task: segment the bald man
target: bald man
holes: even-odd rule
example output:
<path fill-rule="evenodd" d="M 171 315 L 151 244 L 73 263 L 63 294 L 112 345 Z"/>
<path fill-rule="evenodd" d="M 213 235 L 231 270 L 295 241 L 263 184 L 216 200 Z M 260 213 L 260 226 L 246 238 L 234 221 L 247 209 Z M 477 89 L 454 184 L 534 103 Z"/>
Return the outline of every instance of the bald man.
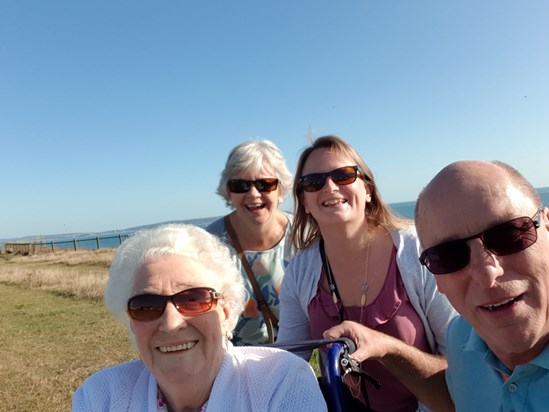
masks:
<path fill-rule="evenodd" d="M 418 235 L 423 251 L 419 259 L 435 276 L 438 288 L 447 298 L 460 315 L 450 323 L 447 336 L 448 365 L 445 372 L 426 375 L 403 351 L 383 350 L 383 359 L 393 366 L 404 384 L 412 388 L 417 397 L 435 410 L 445 411 L 453 404 L 457 411 L 548 411 L 549 405 L 549 209 L 544 207 L 535 189 L 518 171 L 503 162 L 471 161 L 454 162 L 440 171 L 423 190 L 418 199 L 415 220 Z M 368 357 L 375 344 L 361 325 L 348 322 L 325 332 L 326 337 L 347 336 L 354 340 L 358 349 L 354 356 L 361 358 Z M 443 381 L 449 391 L 440 390 Z"/>
<path fill-rule="evenodd" d="M 449 165 L 436 175 L 420 195 L 416 208 L 416 226 L 423 251 L 420 260 L 435 276 L 439 289 L 461 315 L 450 324 L 448 331 L 448 368 L 446 372 L 447 385 L 457 411 L 549 411 L 549 261 L 549 211 L 542 206 L 536 190 L 520 173 L 508 165 L 500 162 L 461 161 Z"/>

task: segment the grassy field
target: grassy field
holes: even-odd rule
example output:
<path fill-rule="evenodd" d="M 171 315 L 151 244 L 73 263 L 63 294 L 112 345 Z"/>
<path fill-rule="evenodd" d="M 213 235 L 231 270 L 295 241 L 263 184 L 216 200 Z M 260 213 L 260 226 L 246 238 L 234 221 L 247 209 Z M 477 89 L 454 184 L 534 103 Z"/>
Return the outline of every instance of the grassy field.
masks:
<path fill-rule="evenodd" d="M 75 251 L 59 250 L 54 253 L 48 251 L 30 256 L 0 254 L 0 283 L 24 286 L 29 288 L 46 290 L 58 295 L 84 298 L 98 301 L 102 300 L 103 292 L 108 273 L 108 268 L 115 253 L 115 249 L 101 249 L 96 251 L 82 250 Z"/>
<path fill-rule="evenodd" d="M 77 252 L 53 255 L 17 256 L 8 260 L 5 255 L 0 255 L 0 292 L 1 296 L 0 315 L 2 320 L 0 331 L 0 411 L 28 411 L 37 410 L 50 412 L 69 411 L 72 393 L 92 372 L 136 357 L 125 332 L 111 317 L 104 307 L 100 297 L 107 272 L 106 255 L 112 256 L 112 252 L 91 255 Z"/>

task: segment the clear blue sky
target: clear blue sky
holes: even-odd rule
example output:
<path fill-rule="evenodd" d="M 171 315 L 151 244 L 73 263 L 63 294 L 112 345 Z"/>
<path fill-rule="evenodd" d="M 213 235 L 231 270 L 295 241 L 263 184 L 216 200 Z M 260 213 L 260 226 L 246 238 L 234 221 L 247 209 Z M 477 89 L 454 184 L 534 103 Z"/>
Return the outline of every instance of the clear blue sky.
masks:
<path fill-rule="evenodd" d="M 0 239 L 75 232 L 96 232 L 167 221 L 216 216 L 228 213 L 221 198 L 214 194 L 228 151 L 243 140 L 267 138 L 278 144 L 293 171 L 298 155 L 307 143 L 307 135 L 337 134 L 352 143 L 373 170 L 384 198 L 390 202 L 413 201 L 426 182 L 447 163 L 463 158 L 498 159 L 511 163 L 538 187 L 549 186 L 547 155 L 549 151 L 549 5 L 548 1 L 472 0 L 447 1 L 319 0 L 180 0 L 150 1 L 0 0 Z"/>

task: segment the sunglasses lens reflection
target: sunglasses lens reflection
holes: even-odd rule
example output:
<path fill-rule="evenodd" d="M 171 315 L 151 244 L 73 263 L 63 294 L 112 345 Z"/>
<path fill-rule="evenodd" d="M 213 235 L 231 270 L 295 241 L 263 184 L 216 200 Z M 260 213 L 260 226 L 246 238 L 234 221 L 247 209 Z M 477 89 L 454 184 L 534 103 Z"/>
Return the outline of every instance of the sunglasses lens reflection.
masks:
<path fill-rule="evenodd" d="M 128 302 L 127 309 L 129 316 L 136 321 L 152 321 L 159 318 L 163 315 L 168 300 L 172 301 L 178 311 L 183 315 L 192 316 L 206 313 L 214 308 L 217 302 L 219 296 L 213 289 L 205 288 L 194 288 L 183 291 L 171 296 L 145 294 L 132 297 Z"/>
<path fill-rule="evenodd" d="M 420 255 L 420 262 L 424 265 L 434 274 L 446 274 L 455 272 L 464 268 L 469 264 L 470 258 L 470 248 L 467 242 L 474 238 L 480 238 L 485 248 L 495 255 L 502 256 L 513 254 L 521 251 L 533 245 L 537 240 L 537 223 L 529 217 L 520 217 L 495 226 L 478 235 L 463 239 L 447 242 L 427 249 Z"/>
<path fill-rule="evenodd" d="M 209 290 L 204 288 L 197 288 L 188 290 L 174 296 L 173 300 L 180 313 L 187 315 L 195 315 L 204 313 L 210 310 L 214 304 L 214 300 Z"/>
<path fill-rule="evenodd" d="M 250 181 L 240 180 L 229 180 L 228 185 L 230 192 L 237 193 L 246 193 L 250 190 L 251 185 Z"/>
<path fill-rule="evenodd" d="M 260 179 L 256 181 L 255 180 L 254 184 L 257 190 L 261 192 L 270 192 L 275 190 L 277 186 L 278 182 L 276 179 Z"/>
<path fill-rule="evenodd" d="M 314 192 L 320 190 L 324 186 L 326 179 L 323 175 L 319 174 L 313 174 L 305 176 L 301 179 L 301 186 L 304 191 L 310 192 Z"/>
<path fill-rule="evenodd" d="M 132 319 L 140 321 L 151 321 L 160 318 L 164 311 L 168 298 L 163 296 L 157 295 L 146 294 L 137 296 L 130 299 L 128 303 L 128 312 Z"/>
<path fill-rule="evenodd" d="M 240 194 L 247 193 L 250 189 L 253 184 L 259 192 L 271 192 L 277 189 L 278 183 L 278 179 L 272 178 L 264 178 L 266 179 L 251 180 L 233 179 L 228 181 L 228 187 L 230 192 Z"/>
<path fill-rule="evenodd" d="M 534 244 L 537 240 L 537 231 L 534 223 L 530 218 L 525 217 L 518 218 L 494 227 L 483 234 L 483 242 L 487 248 L 497 255 L 503 256 L 515 253 L 525 249 Z"/>
<path fill-rule="evenodd" d="M 356 170 L 352 169 L 351 170 L 344 168 L 342 168 L 334 171 L 331 177 L 336 184 L 345 185 L 351 184 L 352 183 L 356 180 L 357 174 Z"/>
<path fill-rule="evenodd" d="M 432 247 L 424 251 L 420 259 L 421 261 L 432 273 L 437 274 L 450 273 L 455 272 L 467 266 L 469 259 L 470 249 L 466 242 L 467 241 L 457 240 Z"/>
<path fill-rule="evenodd" d="M 316 192 L 323 188 L 326 183 L 326 179 L 331 176 L 333 182 L 339 185 L 347 185 L 356 181 L 358 173 L 358 166 L 345 166 L 326 173 L 315 173 L 303 176 L 300 180 L 300 185 L 303 190 L 307 192 Z"/>

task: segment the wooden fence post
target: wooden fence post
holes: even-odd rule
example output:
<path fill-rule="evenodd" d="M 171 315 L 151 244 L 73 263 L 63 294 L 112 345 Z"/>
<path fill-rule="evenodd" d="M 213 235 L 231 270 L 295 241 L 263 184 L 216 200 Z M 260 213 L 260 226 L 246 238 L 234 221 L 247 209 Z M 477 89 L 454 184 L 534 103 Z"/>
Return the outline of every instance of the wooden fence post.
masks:
<path fill-rule="evenodd" d="M 98 250 L 100 248 L 99 241 L 99 237 L 96 237 L 96 249 Z"/>
<path fill-rule="evenodd" d="M 74 251 L 78 250 L 77 249 L 77 243 L 75 238 L 73 239 Z"/>

